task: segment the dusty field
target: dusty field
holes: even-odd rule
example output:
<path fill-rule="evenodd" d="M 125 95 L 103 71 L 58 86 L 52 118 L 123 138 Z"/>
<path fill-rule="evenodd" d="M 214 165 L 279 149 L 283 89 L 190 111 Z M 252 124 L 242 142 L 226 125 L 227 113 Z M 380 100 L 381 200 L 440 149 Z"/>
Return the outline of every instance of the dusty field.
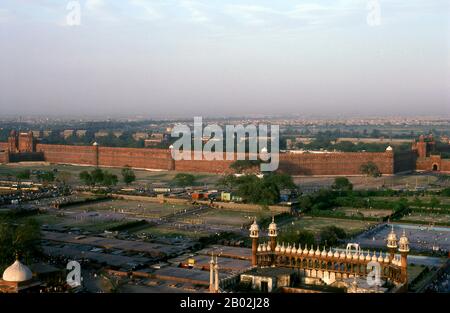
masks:
<path fill-rule="evenodd" d="M 344 229 L 348 233 L 352 233 L 361 231 L 372 225 L 376 224 L 374 222 L 370 222 L 355 220 L 351 220 L 331 218 L 315 217 L 306 216 L 298 219 L 289 224 L 282 227 L 281 231 L 285 232 L 289 232 L 301 230 L 307 230 L 317 234 L 325 227 L 330 226 L 336 226 Z"/>
<path fill-rule="evenodd" d="M 385 217 L 391 214 L 392 214 L 392 210 L 383 210 L 371 209 L 351 208 L 338 208 L 337 211 L 342 212 L 344 212 L 346 216 L 359 216 L 368 217 L 378 218 Z"/>
<path fill-rule="evenodd" d="M 425 213 L 413 212 L 403 217 L 400 221 L 403 222 L 413 221 L 416 222 L 423 222 L 424 224 L 437 223 L 450 223 L 450 214 L 445 214 Z"/>
<path fill-rule="evenodd" d="M 172 204 L 164 204 L 142 201 L 119 200 L 113 199 L 114 200 L 103 201 L 95 203 L 71 206 L 67 208 L 67 211 L 74 212 L 101 212 L 120 213 L 129 216 L 136 216 L 152 218 L 158 218 L 187 209 L 188 207 L 184 205 Z"/>
<path fill-rule="evenodd" d="M 15 164 L 0 165 L 0 179 L 6 179 L 8 174 L 14 177 L 19 173 L 26 169 L 33 170 L 40 170 L 47 171 L 55 169 L 59 172 L 66 172 L 70 174 L 69 183 L 72 184 L 80 184 L 79 175 L 82 171 L 91 171 L 96 167 L 86 166 L 64 165 L 58 164 L 59 165 L 40 163 L 31 164 L 29 163 L 23 164 L 17 163 Z M 136 180 L 132 185 L 137 185 L 152 186 L 152 184 L 170 183 L 177 173 L 168 171 L 159 172 L 155 172 L 143 170 L 134 170 L 136 176 Z M 200 184 L 207 184 L 207 185 L 216 183 L 220 177 L 218 175 L 205 173 L 192 173 L 196 178 L 197 182 Z M 121 181 L 121 168 L 109 168 L 102 168 L 118 176 Z M 35 180 L 32 176 L 31 180 Z M 120 185 L 124 185 L 122 182 Z"/>
<path fill-rule="evenodd" d="M 216 225 L 228 225 L 240 227 L 247 224 L 252 222 L 255 218 L 258 220 L 271 216 L 270 212 L 249 212 L 229 211 L 217 209 L 213 209 L 206 212 L 195 217 L 195 219 L 200 220 L 205 224 Z"/>

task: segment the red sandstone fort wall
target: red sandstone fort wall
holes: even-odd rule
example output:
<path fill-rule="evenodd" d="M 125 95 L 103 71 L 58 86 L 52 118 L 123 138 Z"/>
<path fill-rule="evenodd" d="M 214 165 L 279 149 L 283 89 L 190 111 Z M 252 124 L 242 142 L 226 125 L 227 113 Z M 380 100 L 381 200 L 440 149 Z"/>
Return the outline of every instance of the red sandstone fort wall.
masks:
<path fill-rule="evenodd" d="M 292 153 L 280 155 L 280 162 L 279 169 L 284 172 L 294 175 L 361 175 L 360 166 L 370 161 L 375 163 L 383 174 L 394 174 L 394 156 L 392 152 L 373 153 L 365 152 L 355 152 L 353 153 L 312 153 L 294 154 Z"/>
<path fill-rule="evenodd" d="M 110 166 L 122 167 L 127 165 L 136 168 L 171 170 L 190 172 L 230 173 L 229 165 L 234 161 L 224 160 L 207 161 L 203 160 L 191 160 L 171 161 L 170 150 L 158 149 L 130 148 L 96 147 L 92 146 L 80 146 L 37 144 L 36 151 L 43 152 L 47 162 L 72 164 L 91 165 Z M 290 153 L 280 154 L 279 170 L 295 175 L 359 175 L 361 165 L 370 161 L 374 162 L 383 174 L 387 174 L 414 169 L 415 163 L 414 153 L 394 154 L 390 152 L 373 153 L 363 152 L 354 153 L 310 153 L 296 154 Z M 433 164 L 431 160 L 417 160 L 417 168 L 431 170 Z M 449 171 L 450 164 L 439 159 L 439 169 Z M 0 143 L 0 150 L 7 150 L 7 143 Z M 96 150 L 98 148 L 98 156 Z"/>
<path fill-rule="evenodd" d="M 76 164 L 87 165 L 96 165 L 96 154 L 94 146 L 79 146 L 59 145 L 41 144 L 37 144 L 36 151 L 43 152 L 45 157 L 45 161 L 52 163 Z"/>
<path fill-rule="evenodd" d="M 6 142 L 0 142 L 0 151 L 6 151 L 8 148 L 8 143 Z"/>
<path fill-rule="evenodd" d="M 131 148 L 121 148 L 99 147 L 99 166 L 110 166 L 121 167 L 128 166 L 136 168 L 171 170 L 171 156 L 169 150 L 157 149 Z"/>

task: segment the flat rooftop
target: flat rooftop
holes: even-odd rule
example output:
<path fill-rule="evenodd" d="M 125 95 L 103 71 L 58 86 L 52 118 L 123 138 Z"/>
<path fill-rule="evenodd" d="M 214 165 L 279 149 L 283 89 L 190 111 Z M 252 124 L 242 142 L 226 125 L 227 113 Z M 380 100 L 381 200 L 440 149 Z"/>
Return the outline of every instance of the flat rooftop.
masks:
<path fill-rule="evenodd" d="M 65 233 L 43 231 L 42 234 L 43 239 L 51 241 L 86 245 L 108 249 L 117 249 L 125 251 L 142 252 L 148 254 L 153 257 L 158 257 L 162 253 L 169 255 L 175 255 L 184 252 L 186 248 L 183 246 L 179 246 L 162 244 L 139 241 L 125 240 L 92 236 L 82 236 Z"/>

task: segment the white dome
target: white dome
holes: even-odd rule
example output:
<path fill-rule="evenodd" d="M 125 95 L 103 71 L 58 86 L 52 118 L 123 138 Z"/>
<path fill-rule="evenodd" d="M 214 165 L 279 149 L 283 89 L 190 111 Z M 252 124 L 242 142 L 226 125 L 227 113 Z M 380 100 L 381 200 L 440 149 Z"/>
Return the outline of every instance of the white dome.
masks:
<path fill-rule="evenodd" d="M 390 146 L 389 145 L 386 149 L 386 151 L 393 151 L 393 148 Z"/>
<path fill-rule="evenodd" d="M 281 248 L 278 242 L 275 248 L 275 252 L 280 252 Z"/>
<path fill-rule="evenodd" d="M 303 249 L 303 254 L 307 255 L 308 253 L 307 245 L 306 243 L 304 250 Z"/>
<path fill-rule="evenodd" d="M 315 252 L 316 257 L 317 256 L 320 256 L 321 255 L 321 251 L 319 250 L 319 246 L 317 246 L 317 248 Z"/>
<path fill-rule="evenodd" d="M 333 257 L 333 252 L 331 250 L 331 248 L 330 248 L 327 255 L 329 257 Z"/>
<path fill-rule="evenodd" d="M 336 258 L 339 258 L 339 253 L 337 250 L 335 251 L 333 256 Z"/>
<path fill-rule="evenodd" d="M 294 244 L 291 250 L 292 255 L 293 254 L 296 254 L 297 252 L 297 250 L 295 244 Z"/>
<path fill-rule="evenodd" d="M 291 252 L 291 248 L 290 244 L 289 244 L 286 249 L 287 250 L 285 250 L 287 254 L 290 254 Z"/>
<path fill-rule="evenodd" d="M 370 252 L 368 251 L 365 259 L 367 260 L 365 261 L 370 261 L 371 259 Z"/>
<path fill-rule="evenodd" d="M 32 279 L 32 273 L 30 269 L 26 266 L 22 264 L 19 260 L 16 260 L 13 264 L 6 269 L 3 274 L 3 280 L 9 282 L 24 282 Z"/>

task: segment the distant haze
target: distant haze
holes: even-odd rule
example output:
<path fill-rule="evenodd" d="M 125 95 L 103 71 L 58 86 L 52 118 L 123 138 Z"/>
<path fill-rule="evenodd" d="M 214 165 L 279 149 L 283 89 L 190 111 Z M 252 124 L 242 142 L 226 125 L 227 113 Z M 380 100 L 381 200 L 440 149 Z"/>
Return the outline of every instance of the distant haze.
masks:
<path fill-rule="evenodd" d="M 1 0 L 0 8 L 0 115 L 143 115 L 151 117 L 270 115 L 349 115 L 418 114 L 437 115 L 450 113 L 450 0 L 390 0 L 382 1 L 350 0 L 308 1 L 282 0 L 196 0 L 86 0 L 80 1 L 42 0 Z M 80 26 L 67 26 L 68 4 L 80 4 Z"/>

